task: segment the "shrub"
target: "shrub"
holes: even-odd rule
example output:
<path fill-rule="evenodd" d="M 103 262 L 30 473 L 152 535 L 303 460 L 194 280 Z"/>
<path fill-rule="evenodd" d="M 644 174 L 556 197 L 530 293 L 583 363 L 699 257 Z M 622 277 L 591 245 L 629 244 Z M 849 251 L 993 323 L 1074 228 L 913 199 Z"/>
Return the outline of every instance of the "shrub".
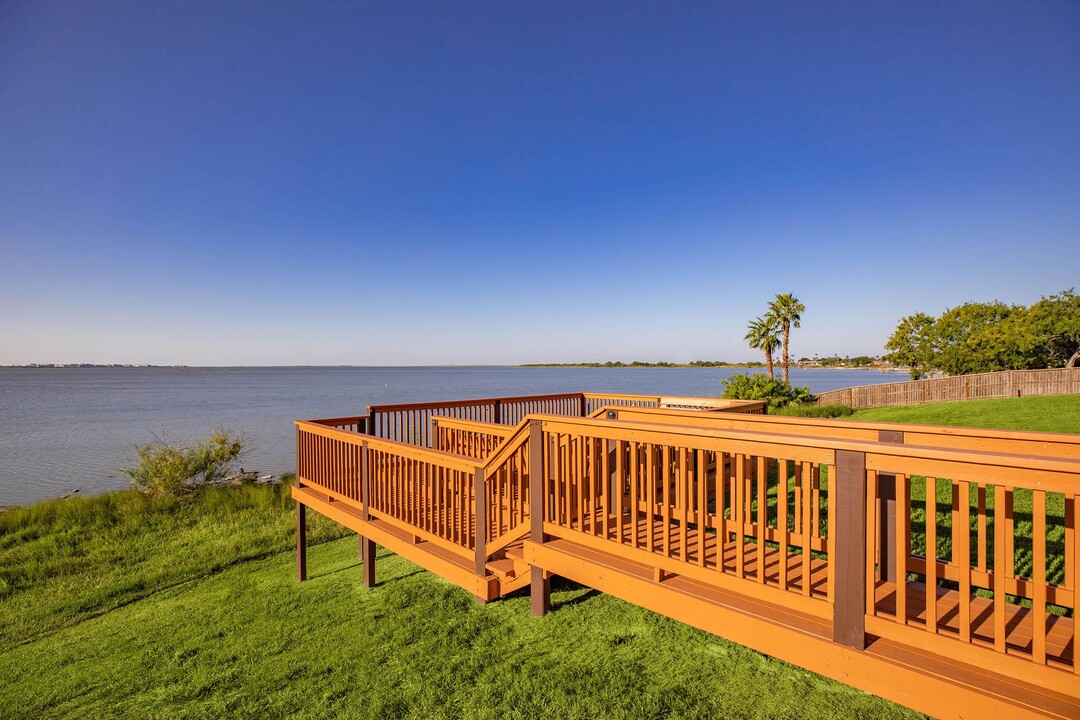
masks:
<path fill-rule="evenodd" d="M 781 380 L 771 379 L 766 374 L 735 374 L 723 381 L 723 398 L 751 400 L 766 400 L 770 412 L 794 403 L 813 403 L 814 397 L 806 387 L 794 387 Z"/>
<path fill-rule="evenodd" d="M 164 439 L 152 444 L 135 447 L 135 463 L 120 469 L 136 486 L 145 492 L 155 495 L 180 495 L 192 489 L 222 480 L 230 471 L 234 462 L 246 449 L 245 440 L 221 428 L 207 438 L 198 441 L 191 447 L 178 446 Z"/>
<path fill-rule="evenodd" d="M 794 403 L 782 408 L 777 409 L 773 414 L 777 415 L 819 418 L 833 418 L 850 416 L 855 411 L 850 406 L 839 404 L 832 404 L 820 405 L 814 404 Z"/>

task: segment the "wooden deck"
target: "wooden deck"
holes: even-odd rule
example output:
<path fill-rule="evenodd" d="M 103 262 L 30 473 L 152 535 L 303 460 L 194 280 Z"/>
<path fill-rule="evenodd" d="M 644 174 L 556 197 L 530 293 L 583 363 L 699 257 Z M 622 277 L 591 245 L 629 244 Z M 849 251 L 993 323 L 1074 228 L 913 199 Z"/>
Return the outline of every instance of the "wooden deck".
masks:
<path fill-rule="evenodd" d="M 752 405 L 696 410 L 692 399 L 679 399 L 683 409 L 661 409 L 661 398 L 579 394 L 381 407 L 364 416 L 298 422 L 298 576 L 306 576 L 304 512 L 309 507 L 358 532 L 367 586 L 375 584 L 375 542 L 456 583 L 485 603 L 529 584 L 534 614 L 548 612 L 550 576 L 560 575 L 856 687 L 939 717 L 1080 718 L 1080 669 L 1075 609 L 1080 587 L 1080 436 L 769 417 Z M 912 549 L 923 542 L 938 549 L 930 563 Z M 934 512 L 924 519 L 924 488 L 935 495 Z M 951 488 L 952 508 L 941 505 L 941 493 Z M 431 428 L 419 433 L 411 424 L 418 417 Z"/>

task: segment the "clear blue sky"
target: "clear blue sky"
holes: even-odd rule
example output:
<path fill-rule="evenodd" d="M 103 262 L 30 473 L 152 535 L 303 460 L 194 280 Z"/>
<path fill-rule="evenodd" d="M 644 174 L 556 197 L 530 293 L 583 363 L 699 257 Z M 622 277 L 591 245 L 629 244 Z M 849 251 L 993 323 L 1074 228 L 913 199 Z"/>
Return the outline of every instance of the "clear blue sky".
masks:
<path fill-rule="evenodd" d="M 1080 283 L 1080 2 L 628 3 L 517 3 L 1 2 L 0 25 L 0 363 L 60 361 L 214 364 L 398 364 L 621 360 L 757 359 L 741 340 L 746 323 L 778 291 L 794 291 L 808 308 L 793 342 L 795 355 L 877 353 L 899 317 L 919 309 L 936 312 L 971 299 L 1024 303 Z"/>

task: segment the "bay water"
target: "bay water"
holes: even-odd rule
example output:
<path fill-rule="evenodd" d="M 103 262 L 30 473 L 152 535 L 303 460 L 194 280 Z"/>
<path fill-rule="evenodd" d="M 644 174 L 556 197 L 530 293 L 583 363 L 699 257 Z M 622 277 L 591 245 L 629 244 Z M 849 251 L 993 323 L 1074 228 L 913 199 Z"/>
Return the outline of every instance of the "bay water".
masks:
<path fill-rule="evenodd" d="M 21 505 L 71 492 L 94 493 L 125 487 L 129 483 L 119 470 L 133 458 L 133 446 L 166 439 L 184 444 L 222 427 L 241 433 L 251 446 L 238 464 L 262 474 L 278 475 L 295 470 L 294 420 L 363 414 L 367 405 L 392 403 L 571 392 L 596 392 L 719 397 L 723 378 L 746 370 L 731 368 L 529 368 L 498 366 L 460 367 L 37 368 L 0 368 L 0 506 Z M 854 385 L 904 380 L 904 376 L 867 370 L 792 369 L 791 384 L 808 386 L 814 393 Z"/>

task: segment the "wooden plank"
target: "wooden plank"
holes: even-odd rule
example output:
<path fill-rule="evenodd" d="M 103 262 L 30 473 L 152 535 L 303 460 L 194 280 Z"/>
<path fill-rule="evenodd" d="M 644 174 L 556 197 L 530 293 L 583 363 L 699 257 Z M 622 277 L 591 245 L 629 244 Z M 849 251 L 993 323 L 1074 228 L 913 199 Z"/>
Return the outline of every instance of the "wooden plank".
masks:
<path fill-rule="evenodd" d="M 307 578 L 307 544 L 306 521 L 306 506 L 302 503 L 296 500 L 296 530 L 297 552 L 297 578 L 298 582 L 304 582 Z"/>
<path fill-rule="evenodd" d="M 959 587 L 960 603 L 959 609 L 960 637 L 961 642 L 968 643 L 971 639 L 971 574 L 970 541 L 971 530 L 970 523 L 970 486 L 967 481 L 954 482 L 954 492 L 959 504 L 959 515 L 954 514 L 953 523 L 953 542 L 954 562 L 960 573 Z"/>
<path fill-rule="evenodd" d="M 894 493 L 897 514 L 894 541 L 895 554 L 893 560 L 894 565 L 897 569 L 895 582 L 897 587 L 896 622 L 901 625 L 907 625 L 907 585 L 906 560 L 909 554 L 910 528 L 910 479 L 905 475 L 897 473 L 894 477 Z"/>
<path fill-rule="evenodd" d="M 836 501 L 833 510 L 836 514 L 834 552 L 830 557 L 830 574 L 834 577 L 835 594 L 833 600 L 833 638 L 835 642 L 862 650 L 865 646 L 865 606 L 868 576 L 866 562 L 866 512 L 867 506 L 865 454 L 843 451 L 836 455 L 835 476 L 830 476 L 830 495 L 836 491 Z"/>
<path fill-rule="evenodd" d="M 1046 553 L 1046 492 L 1035 490 L 1032 496 L 1032 520 L 1033 524 L 1032 537 L 1032 578 L 1034 585 L 1034 596 L 1032 606 L 1032 658 L 1035 663 L 1043 666 L 1046 662 Z"/>
<path fill-rule="evenodd" d="M 874 617 L 876 613 L 875 582 L 877 575 L 876 565 L 878 532 L 877 523 L 879 518 L 877 493 L 881 484 L 875 471 L 866 471 L 866 489 L 865 558 L 866 567 L 865 608 L 866 614 L 870 617 Z"/>
<path fill-rule="evenodd" d="M 766 580 L 766 569 L 764 559 L 765 538 L 768 525 L 767 519 L 768 509 L 768 494 L 767 489 L 768 467 L 768 458 L 760 455 L 757 459 L 757 525 L 756 540 L 758 552 L 757 559 L 757 581 L 763 584 Z"/>
<path fill-rule="evenodd" d="M 811 510 L 812 490 L 810 486 L 812 480 L 811 463 L 805 461 L 798 464 L 798 469 L 802 490 L 801 498 L 803 503 L 802 511 L 799 513 L 802 519 L 802 550 L 804 557 L 803 565 L 802 594 L 808 597 L 811 593 L 811 581 L 810 572 L 811 564 L 808 560 L 811 552 L 811 539 L 814 529 L 811 522 L 812 514 Z"/>
<path fill-rule="evenodd" d="M 925 482 L 925 582 L 927 588 L 926 599 L 926 630 L 931 633 L 936 633 L 938 628 L 937 597 L 937 523 L 936 500 L 936 479 L 932 477 L 926 477 Z"/>
<path fill-rule="evenodd" d="M 1006 524 L 1004 520 L 1004 516 L 1006 505 L 1006 489 L 999 485 L 994 487 L 994 572 L 993 593 L 994 629 L 995 650 L 999 653 L 1006 653 L 1006 609 L 1007 601 L 1005 587 L 1006 575 L 1005 566 L 1007 561 Z"/>

